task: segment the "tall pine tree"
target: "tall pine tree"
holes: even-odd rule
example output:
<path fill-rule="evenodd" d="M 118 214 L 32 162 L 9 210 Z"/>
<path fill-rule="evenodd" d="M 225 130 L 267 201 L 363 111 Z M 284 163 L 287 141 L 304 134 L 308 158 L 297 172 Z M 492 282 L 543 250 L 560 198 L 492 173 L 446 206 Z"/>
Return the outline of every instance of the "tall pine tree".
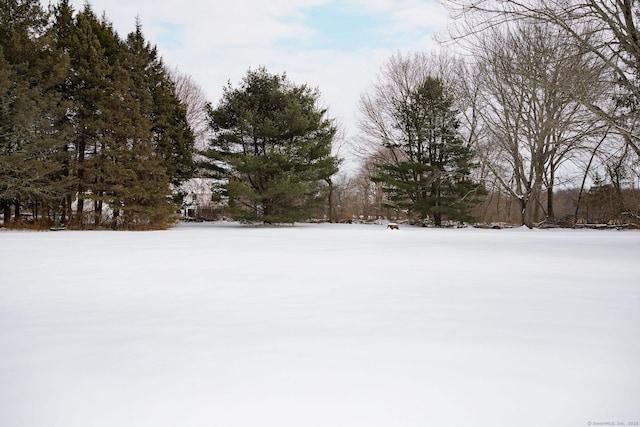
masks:
<path fill-rule="evenodd" d="M 193 159 L 194 137 L 187 121 L 186 106 L 180 102 L 176 92 L 175 84 L 159 55 L 156 47 L 145 41 L 141 23 L 137 19 L 135 31 L 129 34 L 126 41 L 125 60 L 133 85 L 133 95 L 140 102 L 140 113 L 150 121 L 153 141 L 155 150 L 161 157 L 172 185 L 177 187 L 186 180 L 192 177 L 195 169 Z"/>
<path fill-rule="evenodd" d="M 320 199 L 326 180 L 336 172 L 338 161 L 331 154 L 331 143 L 336 130 L 330 120 L 326 118 L 326 110 L 317 107 L 319 92 L 304 85 L 294 85 L 283 75 L 272 75 L 262 68 L 247 73 L 239 88 L 226 87 L 221 101 L 217 108 L 209 110 L 214 135 L 209 150 L 205 153 L 209 159 L 209 166 L 224 183 L 222 190 L 229 198 L 230 208 L 241 218 L 252 221 L 287 223 L 308 218 Z"/>
<path fill-rule="evenodd" d="M 78 187 L 68 200 L 68 207 L 76 200 L 75 223 L 80 227 L 110 225 L 115 228 L 161 228 L 167 225 L 174 209 L 167 198 L 170 194 L 169 182 L 173 172 L 159 145 L 154 125 L 159 116 L 155 111 L 159 108 L 153 96 L 152 86 L 162 84 L 148 76 L 155 74 L 147 57 L 138 62 L 129 45 L 121 40 L 107 21 L 96 17 L 89 5 L 75 15 L 67 0 L 63 0 L 57 8 L 55 28 L 59 47 L 69 54 L 70 60 L 67 78 L 59 89 L 71 106 L 67 117 L 70 130 L 68 139 L 69 173 L 77 179 Z M 109 219 L 108 224 L 102 222 L 105 216 Z M 190 163 L 190 153 L 185 153 Z"/>
<path fill-rule="evenodd" d="M 11 0 L 0 3 L 0 201 L 5 224 L 9 221 L 10 209 L 13 204 L 16 220 L 20 215 L 20 207 L 26 205 L 31 207 L 36 220 L 39 212 L 48 213 L 65 192 L 68 182 L 62 178 L 63 162 L 61 156 L 63 146 L 61 131 L 57 125 L 65 111 L 65 106 L 55 88 L 56 84 L 63 76 L 64 56 L 52 46 L 48 30 L 48 15 L 42 8 L 37 0 Z"/>
<path fill-rule="evenodd" d="M 132 94 L 134 86 L 125 68 L 117 62 L 114 67 L 114 75 L 112 91 L 108 97 L 103 100 L 103 104 L 108 113 L 109 124 L 100 140 L 101 149 L 95 157 L 96 161 L 92 171 L 101 188 L 94 188 L 94 196 L 100 203 L 99 213 L 106 204 L 111 213 L 111 228 L 135 229 L 162 228 L 167 226 L 174 210 L 173 205 L 168 202 L 169 191 L 169 178 L 162 157 L 154 149 L 150 120 L 140 112 L 140 101 Z"/>
<path fill-rule="evenodd" d="M 0 3 L 0 202 L 5 224 L 12 212 L 19 219 L 22 207 L 29 207 L 35 216 L 50 216 L 60 203 L 64 204 L 65 217 L 78 228 L 108 226 L 128 228 L 163 228 L 171 221 L 175 207 L 170 201 L 171 189 L 190 177 L 193 171 L 193 136 L 186 119 L 186 109 L 178 99 L 174 84 L 155 48 L 145 41 L 139 24 L 126 41 L 121 39 L 106 18 L 98 19 L 88 3 L 77 13 L 69 0 L 62 0 L 48 13 L 37 0 L 9 0 Z"/>
<path fill-rule="evenodd" d="M 105 46 L 106 34 L 96 33 L 104 30 L 100 28 L 100 23 L 87 3 L 84 10 L 75 14 L 68 0 L 62 0 L 56 9 L 54 27 L 56 46 L 70 57 L 66 76 L 59 89 L 62 96 L 69 104 L 69 111 L 67 115 L 67 173 L 77 181 L 76 187 L 68 196 L 65 204 L 68 217 L 72 217 L 76 226 L 83 228 L 87 222 L 85 201 L 96 196 L 95 188 L 96 184 L 90 161 L 96 163 L 94 158 L 101 148 L 100 138 L 104 131 L 108 113 L 101 104 L 110 92 L 111 83 L 109 77 L 112 68 Z M 72 214 L 71 208 L 75 201 L 76 211 Z"/>
<path fill-rule="evenodd" d="M 387 195 L 390 207 L 407 211 L 421 220 L 432 219 L 436 226 L 441 226 L 443 218 L 461 221 L 470 220 L 469 209 L 476 200 L 475 196 L 482 193 L 482 187 L 470 180 L 473 152 L 464 142 L 458 132 L 459 124 L 450 99 L 445 95 L 440 80 L 428 77 L 422 84 L 415 88 L 404 98 L 395 103 L 394 125 L 401 137 L 391 140 L 381 141 L 386 153 L 385 160 L 377 163 L 377 175 L 373 181 L 382 183 Z"/>

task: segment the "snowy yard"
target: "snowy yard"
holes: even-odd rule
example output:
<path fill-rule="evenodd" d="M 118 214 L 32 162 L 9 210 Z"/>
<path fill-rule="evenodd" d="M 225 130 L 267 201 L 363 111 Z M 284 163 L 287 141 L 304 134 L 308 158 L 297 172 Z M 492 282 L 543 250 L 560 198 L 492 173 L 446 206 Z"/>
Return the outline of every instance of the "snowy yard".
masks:
<path fill-rule="evenodd" d="M 0 427 L 276 427 L 586 426 L 603 422 L 640 423 L 640 232 L 630 231 L 423 229 L 403 227 L 395 232 L 380 226 L 336 225 L 301 225 L 279 228 L 252 228 L 229 224 L 193 224 L 158 232 L 0 232 Z"/>

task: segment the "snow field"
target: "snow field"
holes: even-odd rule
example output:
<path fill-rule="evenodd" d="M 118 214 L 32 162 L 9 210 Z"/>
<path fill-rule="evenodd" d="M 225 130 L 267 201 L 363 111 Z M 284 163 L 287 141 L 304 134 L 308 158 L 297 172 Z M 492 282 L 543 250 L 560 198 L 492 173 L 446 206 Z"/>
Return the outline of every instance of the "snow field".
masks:
<path fill-rule="evenodd" d="M 297 225 L 293 227 L 255 228 L 229 224 L 190 224 L 159 232 L 0 232 L 0 427 L 168 426 L 391 427 L 458 426 L 586 426 L 588 422 L 640 422 L 640 281 L 638 274 L 640 233 L 631 231 L 423 229 L 405 227 L 393 232 L 381 226 L 333 225 Z"/>

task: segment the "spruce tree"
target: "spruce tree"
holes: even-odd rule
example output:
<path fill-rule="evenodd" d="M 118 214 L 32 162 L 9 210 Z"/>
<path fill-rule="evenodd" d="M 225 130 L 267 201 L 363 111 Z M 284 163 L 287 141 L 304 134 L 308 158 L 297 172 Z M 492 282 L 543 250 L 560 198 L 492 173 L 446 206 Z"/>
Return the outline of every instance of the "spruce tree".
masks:
<path fill-rule="evenodd" d="M 66 110 L 54 86 L 62 77 L 64 56 L 51 46 L 48 30 L 48 15 L 35 0 L 12 0 L 0 3 L 0 199 L 5 223 L 9 221 L 10 205 L 14 206 L 15 217 L 19 217 L 21 206 L 29 205 L 36 220 L 39 212 L 47 213 L 62 198 L 68 184 L 62 177 L 62 136 L 57 124 Z"/>
<path fill-rule="evenodd" d="M 441 226 L 443 218 L 461 221 L 470 220 L 469 209 L 476 200 L 475 196 L 482 193 L 482 187 L 470 180 L 473 152 L 464 142 L 458 132 L 459 124 L 450 99 L 444 94 L 441 82 L 437 79 L 427 78 L 421 85 L 411 91 L 409 95 L 395 105 L 394 125 L 402 137 L 392 140 L 383 141 L 382 145 L 387 152 L 386 160 L 377 163 L 377 175 L 373 181 L 382 183 L 387 194 L 389 207 L 400 210 L 405 210 L 422 221 L 431 218 L 436 226 Z"/>
<path fill-rule="evenodd" d="M 279 223 L 288 223 L 309 218 L 312 210 L 319 203 L 326 180 L 337 171 L 338 160 L 331 155 L 331 143 L 337 129 L 326 116 L 326 110 L 317 107 L 319 92 L 304 85 L 296 85 L 290 82 L 285 75 L 270 74 L 263 68 L 248 71 L 239 88 L 226 87 L 218 107 L 209 111 L 214 135 L 209 149 L 205 154 L 209 159 L 208 166 L 223 183 L 221 190 L 229 199 L 230 209 L 243 220 Z"/>
<path fill-rule="evenodd" d="M 154 150 L 153 137 L 149 120 L 140 111 L 140 103 L 131 93 L 134 86 L 125 68 L 116 63 L 114 67 L 114 84 L 111 94 L 105 98 L 103 104 L 108 114 L 109 125 L 101 139 L 101 147 L 93 172 L 101 186 L 99 195 L 100 207 L 104 202 L 111 212 L 111 227 L 115 229 L 150 229 L 165 228 L 170 221 L 175 207 L 167 200 L 170 193 L 169 180 L 162 157 Z"/>
<path fill-rule="evenodd" d="M 155 106 L 150 82 L 139 77 L 149 70 L 149 62 L 134 62 L 128 45 L 120 39 L 108 21 L 97 19 L 89 5 L 75 15 L 67 0 L 58 5 L 55 24 L 58 45 L 68 53 L 70 58 L 67 78 L 59 90 L 70 102 L 68 150 L 69 154 L 69 173 L 76 177 L 79 185 L 67 204 L 77 199 L 76 221 L 79 227 L 90 225 L 97 227 L 109 225 L 115 228 L 163 228 L 168 224 L 174 208 L 167 199 L 170 193 L 168 167 L 156 143 L 153 123 Z M 93 216 L 86 216 L 88 203 L 92 204 Z M 111 219 L 107 224 L 102 221 L 105 214 Z"/>
<path fill-rule="evenodd" d="M 162 158 L 164 166 L 174 188 L 193 176 L 195 168 L 193 161 L 194 137 L 187 121 L 186 108 L 180 101 L 177 95 L 175 85 L 156 48 L 145 40 L 141 23 L 137 19 L 135 31 L 128 35 L 126 42 L 125 58 L 123 62 L 127 67 L 132 80 L 134 97 L 140 102 L 140 111 L 150 122 L 155 152 Z"/>
<path fill-rule="evenodd" d="M 107 112 L 102 104 L 109 93 L 111 86 L 110 76 L 112 69 L 105 45 L 112 46 L 111 42 L 105 42 L 107 36 L 90 6 L 86 4 L 83 10 L 75 14 L 68 0 L 62 0 L 55 10 L 54 35 L 57 47 L 68 54 L 69 60 L 66 76 L 58 90 L 69 105 L 69 111 L 67 115 L 67 173 L 76 180 L 76 186 L 66 200 L 67 214 L 71 216 L 71 205 L 76 200 L 76 210 L 73 217 L 76 226 L 83 228 L 88 218 L 85 218 L 85 199 L 98 197 L 95 187 L 99 184 L 92 172 L 96 161 L 93 157 L 97 155 L 101 149 L 100 137 L 104 132 L 107 125 Z"/>
<path fill-rule="evenodd" d="M 176 185 L 189 178 L 193 170 L 193 137 L 186 120 L 186 110 L 177 98 L 174 85 L 155 48 L 145 42 L 139 24 L 126 42 L 120 38 L 105 17 L 98 19 L 88 3 L 77 14 L 68 0 L 61 0 L 51 13 L 46 13 L 37 0 L 11 0 L 0 3 L 0 205 L 6 223 L 13 208 L 16 217 L 20 216 L 20 208 L 28 204 L 36 212 L 52 213 L 62 201 L 67 216 L 80 228 L 87 226 L 105 226 L 105 214 L 113 227 L 136 228 L 164 228 L 170 221 L 176 207 L 169 200 L 171 193 L 170 183 Z M 70 207 L 74 205 L 76 209 L 73 216 Z"/>

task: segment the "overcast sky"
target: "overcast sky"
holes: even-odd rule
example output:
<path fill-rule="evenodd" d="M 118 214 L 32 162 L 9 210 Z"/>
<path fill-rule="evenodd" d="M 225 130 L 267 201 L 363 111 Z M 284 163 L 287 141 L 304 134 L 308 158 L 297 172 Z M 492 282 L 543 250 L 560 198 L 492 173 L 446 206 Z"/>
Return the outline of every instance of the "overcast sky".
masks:
<path fill-rule="evenodd" d="M 193 77 L 207 93 L 214 106 L 220 98 L 223 86 L 230 80 L 235 86 L 249 69 L 264 66 L 272 73 L 286 72 L 292 81 L 318 87 L 323 95 L 322 102 L 342 125 L 348 139 L 356 134 L 355 118 L 359 96 L 370 86 L 381 66 L 393 53 L 432 50 L 435 44 L 432 40 L 432 34 L 445 28 L 447 12 L 432 0 L 229 0 L 221 1 L 199 0 L 90 0 L 93 10 L 99 17 L 104 12 L 122 37 L 134 29 L 136 16 L 140 17 L 146 39 L 157 46 L 167 65 Z M 85 0 L 71 0 L 76 10 L 83 7 Z"/>

